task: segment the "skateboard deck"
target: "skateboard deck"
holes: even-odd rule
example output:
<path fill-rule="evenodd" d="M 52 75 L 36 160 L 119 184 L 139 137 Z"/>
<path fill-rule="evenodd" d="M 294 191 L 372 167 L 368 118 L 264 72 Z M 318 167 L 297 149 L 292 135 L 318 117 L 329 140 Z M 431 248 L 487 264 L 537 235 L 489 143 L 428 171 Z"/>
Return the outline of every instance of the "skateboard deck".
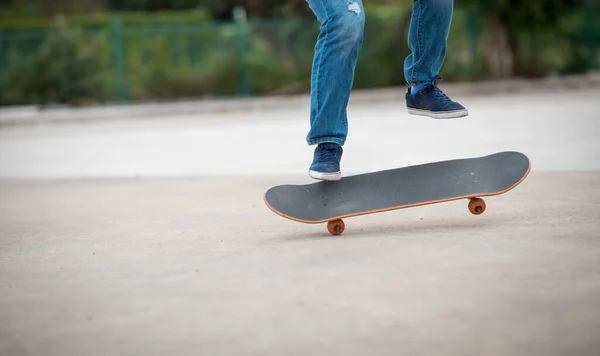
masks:
<path fill-rule="evenodd" d="M 326 223 L 331 234 L 338 235 L 344 231 L 345 225 L 342 219 L 350 217 L 469 198 L 468 208 L 473 215 L 481 215 L 487 207 L 481 197 L 503 194 L 520 184 L 529 174 L 531 167 L 529 158 L 520 152 L 506 151 L 481 157 L 447 160 L 344 177 L 337 181 L 322 181 L 301 185 L 280 185 L 272 187 L 265 192 L 264 201 L 267 207 L 278 215 L 296 221 L 309 224 Z"/>

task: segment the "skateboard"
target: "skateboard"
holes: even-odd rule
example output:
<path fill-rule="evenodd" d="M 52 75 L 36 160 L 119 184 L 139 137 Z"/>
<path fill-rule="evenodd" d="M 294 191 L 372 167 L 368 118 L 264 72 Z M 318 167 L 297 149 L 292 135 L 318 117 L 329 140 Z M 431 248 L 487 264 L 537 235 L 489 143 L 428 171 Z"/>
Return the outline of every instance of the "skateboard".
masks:
<path fill-rule="evenodd" d="M 340 236 L 345 230 L 344 218 L 463 199 L 468 199 L 468 210 L 475 215 L 483 214 L 487 206 L 482 197 L 500 195 L 513 189 L 527 177 L 531 169 L 531 163 L 527 156 L 519 152 L 507 151 L 481 157 L 456 159 L 429 163 L 349 176 L 337 181 L 323 181 L 301 185 L 280 185 L 272 187 L 264 193 L 264 202 L 269 209 L 281 216 L 299 222 L 311 224 L 326 223 L 329 233 Z"/>

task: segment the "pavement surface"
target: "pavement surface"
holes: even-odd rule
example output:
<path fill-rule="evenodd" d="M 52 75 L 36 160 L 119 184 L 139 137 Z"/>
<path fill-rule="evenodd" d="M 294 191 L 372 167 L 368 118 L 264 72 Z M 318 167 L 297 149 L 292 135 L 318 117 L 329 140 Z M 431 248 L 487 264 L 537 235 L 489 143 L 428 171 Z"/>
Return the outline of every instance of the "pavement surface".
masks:
<path fill-rule="evenodd" d="M 260 110 L 171 115 L 144 120 L 124 116 L 119 120 L 4 127 L 0 135 L 0 355 L 524 355 L 600 355 L 600 125 L 598 119 L 600 90 L 585 88 L 573 92 L 553 91 L 456 97 L 470 109 L 471 116 L 460 120 L 440 121 L 406 115 L 402 98 L 372 104 L 356 102 L 350 107 L 350 135 L 343 162 L 345 174 L 446 159 L 484 155 L 501 150 L 520 150 L 532 159 L 532 173 L 522 184 L 505 195 L 487 198 L 487 211 L 479 217 L 469 214 L 466 200 L 347 219 L 345 233 L 339 237 L 329 236 L 324 225 L 306 225 L 280 218 L 265 208 L 261 194 L 274 184 L 310 182 L 306 172 L 313 150 L 303 142 L 308 127 L 306 102 Z"/>

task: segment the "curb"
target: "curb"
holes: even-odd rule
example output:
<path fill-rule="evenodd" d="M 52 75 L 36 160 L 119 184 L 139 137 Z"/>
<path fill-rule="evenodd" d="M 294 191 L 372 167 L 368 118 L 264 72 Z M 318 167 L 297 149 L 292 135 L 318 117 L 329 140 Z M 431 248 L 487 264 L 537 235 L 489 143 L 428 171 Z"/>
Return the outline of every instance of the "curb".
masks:
<path fill-rule="evenodd" d="M 243 99 L 231 99 L 199 100 L 140 103 L 114 104 L 82 108 L 63 107 L 41 108 L 34 106 L 0 108 L 0 128 L 30 125 L 60 123 L 91 122 L 128 119 L 146 119 L 169 116 L 232 112 L 297 108 L 302 109 L 309 106 L 309 97 L 306 93 L 299 95 L 262 97 Z M 450 97 L 471 96 L 484 96 L 513 93 L 534 93 L 561 92 L 590 89 L 600 89 L 600 71 L 586 74 L 564 77 L 554 77 L 532 80 L 518 79 L 478 82 L 444 84 L 444 90 Z M 393 87 L 393 88 L 354 90 L 349 104 L 371 104 L 379 102 L 404 101 L 404 93 L 407 87 Z"/>

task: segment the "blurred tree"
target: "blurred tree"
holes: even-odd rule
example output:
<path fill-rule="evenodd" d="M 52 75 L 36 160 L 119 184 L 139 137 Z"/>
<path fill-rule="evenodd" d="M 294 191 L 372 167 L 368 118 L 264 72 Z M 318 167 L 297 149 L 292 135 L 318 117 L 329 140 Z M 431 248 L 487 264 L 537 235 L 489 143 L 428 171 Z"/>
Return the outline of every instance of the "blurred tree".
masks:
<path fill-rule="evenodd" d="M 240 6 L 246 9 L 248 17 L 252 18 L 291 17 L 312 15 L 306 0 L 0 0 L 0 8 L 8 8 L 28 11 L 34 14 L 49 15 L 60 13 L 88 12 L 99 10 L 130 11 L 186 10 L 200 7 L 209 10 L 215 19 L 231 19 L 233 7 Z M 393 6 L 399 4 L 403 5 L 410 4 L 413 0 L 369 0 L 365 7 L 386 4 Z"/>
<path fill-rule="evenodd" d="M 103 85 L 101 75 L 102 69 L 99 55 L 104 49 L 100 43 L 89 39 L 82 35 L 81 31 L 70 28 L 63 18 L 57 18 L 41 46 L 33 56 L 18 57 L 11 62 L 6 80 L 6 86 L 12 89 L 0 93 L 0 102 L 11 104 L 27 104 L 31 103 L 44 104 L 64 103 L 79 105 L 101 97 L 103 93 Z"/>
<path fill-rule="evenodd" d="M 485 27 L 489 29 L 489 38 L 487 42 L 486 55 L 489 70 L 492 77 L 500 78 L 509 77 L 515 74 L 520 74 L 515 58 L 519 45 L 520 33 L 550 30 L 558 27 L 559 20 L 570 12 L 581 9 L 583 0 L 531 0 L 527 1 L 517 0 L 490 0 L 486 1 L 476 0 L 463 0 L 461 5 L 470 10 L 476 16 L 481 19 Z"/>
<path fill-rule="evenodd" d="M 4 8 L 28 12 L 35 15 L 46 15 L 50 16 L 61 13 L 83 13 L 95 11 L 107 10 L 107 0 L 34 0 L 0 0 L 0 8 Z"/>
<path fill-rule="evenodd" d="M 245 8 L 249 17 L 284 17 L 307 16 L 313 15 L 306 1 L 307 0 L 224 0 L 228 7 L 230 9 L 236 6 L 241 6 Z M 386 4 L 406 7 L 406 4 L 411 4 L 413 0 L 363 0 L 365 8 L 372 6 L 376 6 Z"/>
<path fill-rule="evenodd" d="M 246 9 L 248 17 L 289 17 L 306 15 L 310 14 L 310 9 L 307 4 L 306 0 L 284 0 L 286 1 L 278 0 L 226 0 L 228 7 L 232 8 L 236 6 L 241 6 Z"/>
<path fill-rule="evenodd" d="M 150 11 L 173 10 L 185 10 L 197 8 L 203 8 L 208 10 L 217 17 L 227 9 L 226 5 L 226 1 L 222 0 L 108 0 L 108 5 L 110 10 L 125 11 Z"/>

